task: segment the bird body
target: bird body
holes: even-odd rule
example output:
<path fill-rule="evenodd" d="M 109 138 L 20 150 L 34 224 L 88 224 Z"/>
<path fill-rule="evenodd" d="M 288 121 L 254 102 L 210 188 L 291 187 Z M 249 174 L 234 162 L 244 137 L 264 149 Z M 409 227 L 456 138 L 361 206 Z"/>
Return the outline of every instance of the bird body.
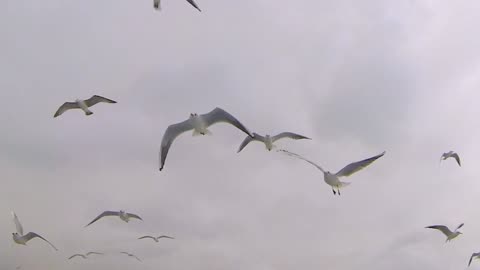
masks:
<path fill-rule="evenodd" d="M 238 149 L 237 153 L 243 150 L 250 142 L 255 141 L 262 142 L 265 144 L 265 148 L 269 151 L 270 151 L 274 148 L 275 148 L 274 142 L 284 138 L 288 138 L 296 140 L 303 139 L 310 139 L 310 138 L 297 134 L 290 132 L 283 132 L 273 136 L 267 134 L 264 136 L 262 136 L 256 133 L 253 133 L 253 137 L 247 136 L 241 144 Z"/>

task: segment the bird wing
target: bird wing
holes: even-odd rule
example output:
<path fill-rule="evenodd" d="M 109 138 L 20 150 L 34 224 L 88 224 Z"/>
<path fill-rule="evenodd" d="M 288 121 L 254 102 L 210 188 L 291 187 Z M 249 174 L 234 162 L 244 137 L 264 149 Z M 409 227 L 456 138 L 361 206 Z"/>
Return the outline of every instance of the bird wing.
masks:
<path fill-rule="evenodd" d="M 75 257 L 79 256 L 85 259 L 86 259 L 86 256 L 82 254 L 75 254 L 68 258 L 69 260 Z"/>
<path fill-rule="evenodd" d="M 22 237 L 25 237 L 26 241 L 27 242 L 34 238 L 39 238 L 43 240 L 49 244 L 57 251 L 59 250 L 51 243 L 47 240 L 41 236 L 33 232 L 30 232 L 28 233 L 24 236 Z"/>
<path fill-rule="evenodd" d="M 89 252 L 85 254 L 87 255 L 85 256 L 93 255 L 91 254 L 100 255 L 104 255 L 104 253 L 96 252 Z"/>
<path fill-rule="evenodd" d="M 110 216 L 118 216 L 119 214 L 119 212 L 111 211 L 105 211 L 99 215 L 93 220 L 88 224 L 84 227 L 86 227 L 90 225 L 103 217 Z"/>
<path fill-rule="evenodd" d="M 453 157 L 454 157 L 460 167 L 461 165 L 461 163 L 459 155 L 456 153 L 455 153 L 450 156 Z"/>
<path fill-rule="evenodd" d="M 281 133 L 276 135 L 272 137 L 272 141 L 274 142 L 280 139 L 285 138 L 290 138 L 295 140 L 302 139 L 312 139 L 301 135 L 290 132 L 283 132 Z"/>
<path fill-rule="evenodd" d="M 463 227 L 464 223 L 460 224 L 455 230 L 456 231 L 462 227 Z"/>
<path fill-rule="evenodd" d="M 349 176 L 356 172 L 357 172 L 363 169 L 372 163 L 377 159 L 381 157 L 385 154 L 385 151 L 380 154 L 370 158 L 360 161 L 352 163 L 346 166 L 338 172 L 336 174 L 337 177 L 340 177 Z"/>
<path fill-rule="evenodd" d="M 143 219 L 139 216 L 135 214 L 131 213 L 127 213 L 127 214 L 129 218 L 133 218 L 138 219 L 143 221 Z"/>
<path fill-rule="evenodd" d="M 132 254 L 128 255 L 131 256 L 135 258 L 139 261 L 141 261 L 141 259 L 139 259 L 136 255 Z"/>
<path fill-rule="evenodd" d="M 125 254 L 129 256 L 132 255 L 130 253 L 126 252 L 121 252 L 119 253 Z"/>
<path fill-rule="evenodd" d="M 59 116 L 65 112 L 66 111 L 72 109 L 76 109 L 80 108 L 78 104 L 75 102 L 66 102 L 62 105 L 61 105 L 55 113 L 54 116 L 54 118 Z"/>
<path fill-rule="evenodd" d="M 155 10 L 156 9 L 160 9 L 160 0 L 155 0 L 153 1 L 154 5 Z"/>
<path fill-rule="evenodd" d="M 22 236 L 23 234 L 23 228 L 15 212 L 12 211 L 12 214 L 13 218 L 16 228 L 18 234 Z"/>
<path fill-rule="evenodd" d="M 303 160 L 309 163 L 317 168 L 323 172 L 325 172 L 323 168 L 322 167 L 307 159 L 299 155 L 292 152 L 286 151 L 288 150 L 281 149 L 279 150 L 277 150 L 277 152 L 280 151 L 285 153 L 290 156 L 295 157 L 299 159 Z"/>
<path fill-rule="evenodd" d="M 480 252 L 476 253 L 472 253 L 472 254 L 469 261 L 468 265 L 469 267 L 471 263 L 474 258 L 478 258 L 480 256 Z"/>
<path fill-rule="evenodd" d="M 198 6 L 194 1 L 195 0 L 187 0 L 187 2 L 188 2 L 199 11 L 201 12 L 201 10 Z"/>
<path fill-rule="evenodd" d="M 151 236 L 143 236 L 137 239 L 143 239 L 150 238 L 154 240 L 155 240 L 155 237 Z"/>
<path fill-rule="evenodd" d="M 192 125 L 190 120 L 189 119 L 182 122 L 175 124 L 170 125 L 166 130 L 163 136 L 161 144 L 160 155 L 160 171 L 163 169 L 169 149 L 171 145 L 175 139 L 177 137 L 181 134 L 189 130 L 193 129 L 193 125 Z"/>
<path fill-rule="evenodd" d="M 241 144 L 238 149 L 237 152 L 238 153 L 243 150 L 243 148 L 247 146 L 251 141 L 259 141 L 264 142 L 266 138 L 256 133 L 253 133 L 253 137 L 247 136 Z"/>
<path fill-rule="evenodd" d="M 175 238 L 166 235 L 162 235 L 157 237 L 158 239 L 163 238 L 173 239 Z"/>
<path fill-rule="evenodd" d="M 224 110 L 218 107 L 208 113 L 201 115 L 201 118 L 204 119 L 208 127 L 209 126 L 219 122 L 225 122 L 230 124 L 236 127 L 244 132 L 251 137 L 253 137 L 253 134 L 238 120 L 233 116 Z"/>
<path fill-rule="evenodd" d="M 90 107 L 96 104 L 101 102 L 108 103 L 118 103 L 115 101 L 101 96 L 95 95 L 90 98 L 86 100 L 85 99 L 85 104 L 89 107 Z"/>
<path fill-rule="evenodd" d="M 448 237 L 448 236 L 453 233 L 449 230 L 449 228 L 443 225 L 431 225 L 433 226 L 428 226 L 424 228 L 436 229 L 439 230 L 445 235 Z"/>

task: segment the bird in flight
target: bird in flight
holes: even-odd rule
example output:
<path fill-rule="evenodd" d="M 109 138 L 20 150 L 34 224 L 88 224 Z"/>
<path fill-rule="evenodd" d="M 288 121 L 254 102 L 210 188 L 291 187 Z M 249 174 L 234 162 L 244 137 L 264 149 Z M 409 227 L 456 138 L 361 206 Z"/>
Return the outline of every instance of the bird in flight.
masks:
<path fill-rule="evenodd" d="M 443 225 L 434 225 L 425 227 L 425 228 L 436 229 L 442 232 L 447 238 L 445 242 L 451 241 L 453 239 L 463 233 L 459 231 L 458 230 L 465 224 L 463 223 L 462 223 L 452 232 L 449 228 Z"/>
<path fill-rule="evenodd" d="M 169 236 L 163 235 L 157 237 L 146 235 L 148 236 L 143 236 L 137 239 L 148 239 L 148 238 L 152 239 L 156 242 L 159 242 L 159 239 L 164 238 L 170 239 L 174 239 L 174 238 Z"/>
<path fill-rule="evenodd" d="M 249 130 L 239 121 L 233 116 L 224 110 L 218 107 L 208 113 L 200 115 L 195 113 L 191 113 L 188 119 L 182 122 L 170 125 L 165 132 L 162 139 L 160 153 L 160 172 L 164 167 L 165 161 L 170 147 L 175 139 L 181 134 L 193 129 L 192 136 L 211 134 L 207 127 L 220 122 L 224 122 L 233 125 L 245 133 L 249 136 L 253 137 Z"/>
<path fill-rule="evenodd" d="M 85 226 L 86 227 L 90 225 L 100 219 L 104 217 L 111 216 L 116 216 L 120 218 L 122 220 L 128 223 L 131 218 L 138 219 L 143 221 L 143 219 L 139 216 L 135 214 L 124 212 L 126 211 L 121 210 L 119 211 L 105 211 L 98 216 Z"/>
<path fill-rule="evenodd" d="M 126 252 L 119 252 L 126 255 L 130 257 L 132 257 L 138 260 L 139 261 L 141 261 L 138 257 L 133 254 Z"/>
<path fill-rule="evenodd" d="M 23 232 L 24 234 L 23 228 L 15 212 L 12 211 L 12 214 L 14 222 L 15 223 L 17 232 L 16 233 L 12 233 L 13 239 L 14 242 L 18 244 L 25 245 L 29 241 L 34 238 L 39 238 L 43 240 L 49 244 L 57 251 L 58 249 L 52 244 L 47 240 L 41 236 L 33 232 L 30 232 L 24 235 Z"/>
<path fill-rule="evenodd" d="M 73 102 L 66 102 L 58 108 L 58 109 L 54 115 L 54 118 L 59 116 L 65 112 L 66 111 L 72 109 L 80 109 L 84 111 L 87 116 L 91 115 L 94 113 L 88 109 L 96 104 L 101 102 L 106 103 L 118 103 L 115 101 L 101 96 L 95 95 L 90 98 L 85 100 L 78 99 Z"/>
<path fill-rule="evenodd" d="M 68 258 L 69 260 L 76 257 L 82 257 L 84 259 L 88 259 L 86 258 L 90 255 L 96 254 L 94 255 L 104 255 L 103 253 L 95 252 L 89 252 L 85 254 L 75 254 L 71 256 Z"/>
<path fill-rule="evenodd" d="M 460 167 L 461 165 L 461 163 L 459 155 L 455 152 L 454 151 L 450 151 L 446 153 L 443 153 L 440 159 L 440 161 L 444 160 L 448 158 L 455 158 L 455 159 Z"/>
<path fill-rule="evenodd" d="M 385 151 L 380 154 L 373 157 L 369 158 L 356 162 L 354 162 L 346 166 L 335 174 L 325 170 L 321 167 L 313 162 L 299 155 L 286 150 L 281 149 L 277 150 L 284 153 L 288 155 L 305 161 L 316 167 L 318 169 L 323 172 L 324 176 L 324 181 L 332 187 L 333 194 L 336 195 L 336 194 L 340 195 L 340 189 L 351 184 L 348 182 L 343 182 L 339 180 L 339 178 L 349 176 L 363 169 L 385 154 Z"/>
<path fill-rule="evenodd" d="M 268 135 L 262 136 L 256 133 L 253 133 L 253 137 L 247 136 L 241 144 L 237 152 L 237 153 L 247 146 L 250 142 L 255 141 L 262 142 L 264 143 L 267 150 L 270 151 L 276 146 L 273 143 L 279 140 L 284 138 L 288 138 L 296 140 L 303 139 L 309 139 L 310 141 L 310 138 L 297 134 L 290 132 L 283 132 L 273 136 Z"/>
<path fill-rule="evenodd" d="M 154 0 L 154 9 L 160 10 L 161 8 L 160 3 L 161 5 L 160 1 L 162 0 Z M 195 8 L 199 11 L 201 12 L 201 10 L 198 5 L 193 1 L 195 0 L 187 0 L 187 2 L 188 2 Z"/>

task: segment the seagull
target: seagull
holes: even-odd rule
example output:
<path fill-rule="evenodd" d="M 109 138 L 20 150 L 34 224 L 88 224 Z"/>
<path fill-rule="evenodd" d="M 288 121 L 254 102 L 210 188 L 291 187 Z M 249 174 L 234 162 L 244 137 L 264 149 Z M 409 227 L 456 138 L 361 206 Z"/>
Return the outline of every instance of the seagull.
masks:
<path fill-rule="evenodd" d="M 476 252 L 478 253 L 473 253 L 470 258 L 468 265 L 469 267 L 473 259 L 479 259 L 480 257 L 480 252 Z"/>
<path fill-rule="evenodd" d="M 297 154 L 290 152 L 286 150 L 281 149 L 277 151 L 285 152 L 287 155 L 295 157 L 303 160 L 311 164 L 316 167 L 324 173 L 324 180 L 327 184 L 331 186 L 334 196 L 338 191 L 338 195 L 340 195 L 340 188 L 344 187 L 350 184 L 349 182 L 342 182 L 338 179 L 341 177 L 349 176 L 361 170 L 369 165 L 379 158 L 383 156 L 386 152 L 385 151 L 380 154 L 373 157 L 349 164 L 339 171 L 334 174 L 328 171 L 326 171 L 321 167 L 313 162 Z M 333 189 L 336 188 L 337 192 Z"/>
<path fill-rule="evenodd" d="M 198 6 L 194 1 L 195 0 L 187 0 L 187 2 L 188 2 L 195 8 L 199 11 L 201 12 L 201 10 Z M 154 9 L 160 10 L 161 9 L 160 4 L 160 0 L 154 0 Z"/>
<path fill-rule="evenodd" d="M 449 228 L 443 225 L 435 225 L 424 227 L 427 228 L 440 230 L 447 238 L 446 241 L 447 242 L 455 238 L 459 235 L 463 233 L 458 231 L 458 229 L 460 229 L 464 224 L 465 223 L 461 223 L 452 233 Z"/>
<path fill-rule="evenodd" d="M 159 242 L 159 239 L 164 238 L 170 239 L 174 239 L 174 238 L 169 236 L 163 235 L 157 237 L 151 236 L 147 235 L 149 236 L 143 236 L 137 239 L 144 239 L 148 238 L 152 239 L 156 242 Z"/>
<path fill-rule="evenodd" d="M 65 112 L 66 111 L 72 109 L 82 109 L 85 113 L 86 116 L 94 114 L 88 108 L 96 104 L 101 102 L 108 103 L 118 103 L 115 101 L 101 96 L 95 95 L 90 98 L 85 100 L 76 99 L 75 102 L 66 102 L 62 105 L 59 108 L 54 115 L 54 118 L 59 116 Z"/>
<path fill-rule="evenodd" d="M 141 261 L 138 257 L 133 254 L 131 254 L 127 252 L 119 252 L 126 255 L 130 257 L 133 257 L 139 261 Z"/>
<path fill-rule="evenodd" d="M 447 152 L 449 153 L 443 153 L 440 159 L 441 160 L 439 161 L 444 160 L 451 157 L 455 158 L 455 159 L 457 162 L 459 166 L 461 166 L 461 162 L 459 156 L 456 152 L 452 151 Z"/>
<path fill-rule="evenodd" d="M 143 219 L 137 215 L 136 214 L 128 213 L 122 210 L 121 210 L 117 212 L 115 211 L 105 211 L 101 214 L 98 216 L 88 224 L 84 227 L 86 227 L 90 225 L 103 217 L 110 216 L 117 216 L 122 220 L 128 223 L 131 217 L 132 218 L 138 219 L 143 221 Z"/>
<path fill-rule="evenodd" d="M 75 254 L 68 258 L 69 260 L 75 257 L 82 257 L 83 259 L 87 259 L 88 256 L 93 254 L 98 255 L 104 255 L 103 253 L 95 252 L 89 252 L 84 255 L 85 254 Z"/>
<path fill-rule="evenodd" d="M 293 140 L 306 139 L 310 139 L 310 138 L 297 134 L 289 132 L 283 132 L 274 136 L 271 136 L 267 134 L 265 137 L 260 135 L 256 133 L 253 133 L 253 137 L 247 136 L 243 142 L 241 144 L 237 152 L 238 153 L 239 152 L 251 142 L 253 141 L 257 141 L 262 142 L 264 143 L 267 150 L 270 151 L 275 147 L 274 142 L 280 139 L 286 138 L 295 139 Z"/>
<path fill-rule="evenodd" d="M 49 244 L 57 251 L 59 250 L 52 244 L 47 240 L 41 236 L 33 232 L 30 232 L 24 235 L 23 232 L 23 228 L 16 214 L 12 210 L 12 214 L 14 222 L 15 223 L 17 232 L 16 233 L 12 233 L 13 239 L 14 242 L 18 244 L 25 245 L 29 241 L 34 238 L 39 238 L 43 240 Z"/>
<path fill-rule="evenodd" d="M 226 122 L 236 127 L 251 137 L 254 137 L 247 128 L 234 117 L 223 109 L 217 107 L 217 108 L 206 114 L 199 115 L 195 113 L 191 113 L 189 119 L 179 123 L 170 125 L 166 130 L 162 139 L 160 154 L 160 171 L 162 171 L 170 147 L 176 137 L 185 132 L 193 129 L 192 136 L 204 135 L 208 134 L 211 135 L 211 132 L 207 128 L 212 125 L 219 122 Z"/>

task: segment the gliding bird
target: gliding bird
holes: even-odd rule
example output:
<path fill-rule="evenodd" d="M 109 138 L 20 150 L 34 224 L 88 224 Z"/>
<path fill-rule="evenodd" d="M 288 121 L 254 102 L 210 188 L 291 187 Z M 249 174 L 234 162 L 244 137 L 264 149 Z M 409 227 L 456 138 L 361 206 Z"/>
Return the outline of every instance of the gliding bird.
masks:
<path fill-rule="evenodd" d="M 188 2 L 195 8 L 199 11 L 201 12 L 201 10 L 198 6 L 194 1 L 195 0 L 187 0 L 187 2 Z M 154 8 L 158 10 L 162 9 L 161 8 L 160 5 L 160 1 L 162 0 L 154 0 Z"/>
<path fill-rule="evenodd" d="M 132 218 L 138 219 L 143 221 L 143 219 L 137 215 L 136 214 L 128 213 L 122 210 L 121 210 L 117 212 L 115 211 L 105 211 L 101 214 L 98 216 L 88 224 L 84 227 L 86 227 L 90 225 L 100 219 L 107 216 L 117 216 L 122 220 L 128 223 L 131 217 Z"/>
<path fill-rule="evenodd" d="M 141 261 L 138 257 L 133 254 L 126 252 L 119 252 L 126 255 L 130 257 L 132 257 L 138 260 L 139 261 Z"/>
<path fill-rule="evenodd" d="M 15 223 L 17 232 L 16 233 L 12 233 L 13 239 L 15 243 L 23 245 L 26 245 L 27 242 L 34 238 L 39 238 L 43 240 L 49 244 L 57 251 L 59 250 L 52 244 L 47 240 L 41 236 L 33 232 L 30 232 L 24 235 L 23 232 L 23 228 L 18 218 L 14 212 L 12 210 L 12 214 L 14 222 Z"/>
<path fill-rule="evenodd" d="M 237 152 L 238 153 L 239 152 L 251 142 L 253 141 L 257 141 L 262 142 L 264 143 L 267 150 L 270 151 L 275 147 L 274 142 L 283 138 L 288 138 L 296 140 L 303 139 L 309 139 L 310 141 L 310 138 L 297 134 L 289 132 L 283 132 L 274 136 L 271 136 L 267 134 L 265 137 L 260 135 L 256 133 L 253 133 L 253 137 L 247 136 L 241 144 Z"/>
<path fill-rule="evenodd" d="M 143 236 L 137 239 L 144 239 L 148 238 L 152 239 L 156 242 L 159 242 L 159 239 L 164 238 L 171 239 L 175 239 L 172 237 L 164 235 L 162 235 L 157 237 L 151 236 Z"/>
<path fill-rule="evenodd" d="M 461 166 L 461 162 L 459 156 L 456 152 L 452 151 L 450 151 L 446 153 L 443 153 L 440 159 L 440 161 L 444 160 L 451 157 L 455 158 L 455 159 L 457 162 L 459 166 Z"/>
<path fill-rule="evenodd" d="M 85 254 L 75 254 L 68 258 L 69 260 L 75 257 L 82 257 L 83 259 L 87 259 L 88 256 L 93 254 L 98 255 L 104 255 L 103 253 L 95 252 L 89 252 L 84 255 Z"/>
<path fill-rule="evenodd" d="M 59 116 L 62 114 L 66 111 L 72 109 L 80 109 L 84 111 L 87 116 L 91 115 L 94 113 L 89 110 L 89 107 L 93 106 L 98 103 L 102 102 L 107 103 L 118 103 L 115 101 L 101 96 L 95 95 L 90 98 L 85 100 L 76 99 L 75 102 L 66 102 L 62 105 L 59 108 L 54 115 L 54 118 Z"/>
<path fill-rule="evenodd" d="M 208 113 L 200 115 L 191 112 L 189 119 L 179 123 L 170 125 L 166 130 L 162 139 L 160 154 L 160 171 L 162 171 L 170 147 L 173 142 L 180 134 L 193 129 L 192 136 L 211 134 L 207 127 L 220 122 L 225 122 L 236 127 L 248 135 L 253 137 L 249 130 L 239 121 L 233 116 L 224 110 L 218 107 Z"/>
<path fill-rule="evenodd" d="M 336 194 L 335 187 L 337 190 L 339 196 L 340 194 L 340 188 L 344 187 L 350 184 L 349 182 L 342 182 L 338 179 L 341 177 L 349 176 L 361 170 L 369 165 L 379 158 L 383 156 L 386 152 L 385 151 L 380 154 L 373 157 L 349 164 L 339 171 L 334 174 L 328 171 L 326 171 L 321 167 L 313 162 L 297 154 L 281 149 L 282 150 L 277 150 L 285 153 L 290 156 L 298 158 L 307 162 L 311 164 L 317 168 L 324 173 L 324 180 L 327 184 L 331 186 L 334 195 Z"/>
<path fill-rule="evenodd" d="M 445 242 L 447 242 L 455 238 L 459 235 L 463 233 L 458 231 L 464 224 L 465 223 L 462 223 L 452 232 L 449 228 L 443 225 L 434 225 L 425 227 L 425 228 L 436 229 L 442 232 L 447 238 Z"/>

